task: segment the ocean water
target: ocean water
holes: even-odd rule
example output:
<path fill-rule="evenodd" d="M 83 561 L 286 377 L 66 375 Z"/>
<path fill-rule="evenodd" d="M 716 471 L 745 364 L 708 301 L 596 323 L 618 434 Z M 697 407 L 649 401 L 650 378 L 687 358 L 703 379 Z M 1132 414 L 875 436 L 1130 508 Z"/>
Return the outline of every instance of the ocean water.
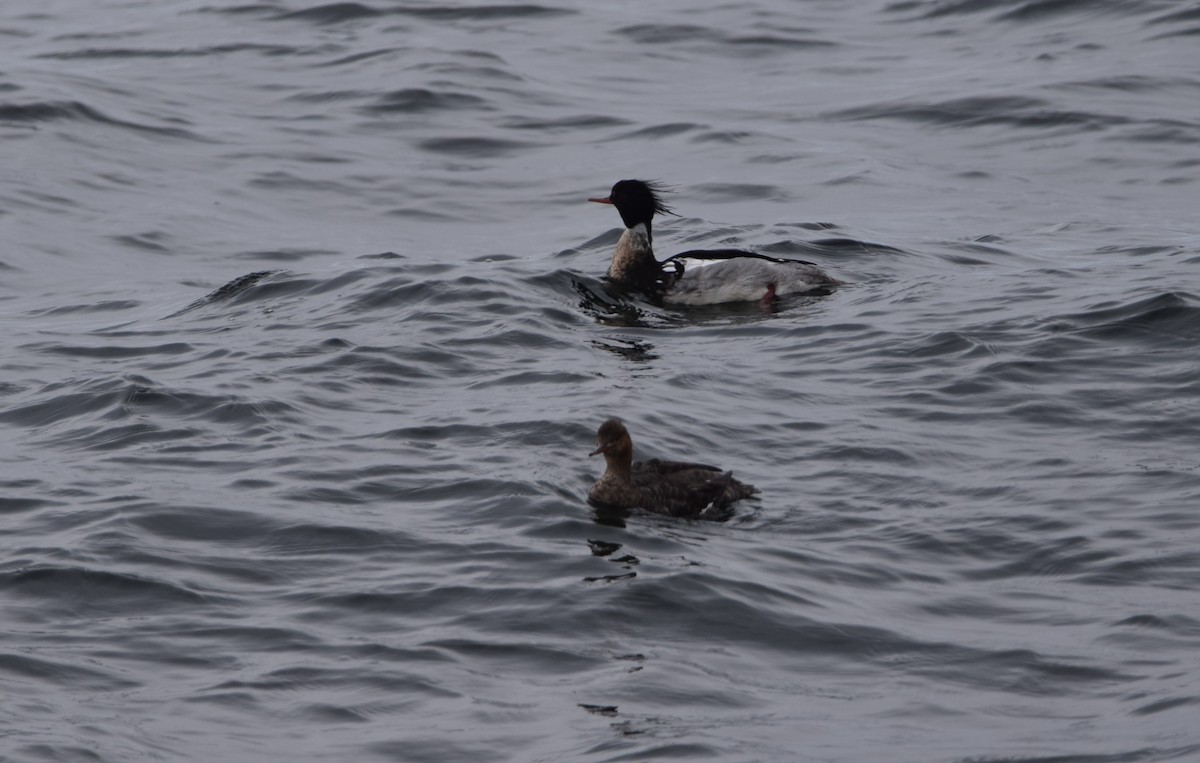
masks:
<path fill-rule="evenodd" d="M 0 761 L 695 761 L 1132 763 L 1200 760 L 1200 27 L 1200 5 L 1150 0 L 906 0 L 865 2 L 464 3 L 175 0 L 19 1 L 0 5 L 0 743 Z M 669 309 L 609 289 L 602 276 L 621 227 L 613 208 L 585 203 L 627 176 L 665 181 L 678 214 L 655 225 L 659 253 L 729 245 L 814 261 L 847 284 L 830 295 L 700 309 Z M 603 466 L 588 457 L 599 422 L 614 414 L 628 422 L 640 455 L 715 462 L 763 491 L 725 523 L 596 514 L 583 497 Z"/>

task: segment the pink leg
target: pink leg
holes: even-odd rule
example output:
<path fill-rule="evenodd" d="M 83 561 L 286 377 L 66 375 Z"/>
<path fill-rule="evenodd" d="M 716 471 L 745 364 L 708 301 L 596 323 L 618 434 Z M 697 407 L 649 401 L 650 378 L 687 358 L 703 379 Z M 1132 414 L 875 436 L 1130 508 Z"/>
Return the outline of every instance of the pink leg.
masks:
<path fill-rule="evenodd" d="M 776 282 L 769 282 L 764 295 L 760 300 L 760 305 L 764 308 L 770 308 L 774 303 L 776 296 Z"/>

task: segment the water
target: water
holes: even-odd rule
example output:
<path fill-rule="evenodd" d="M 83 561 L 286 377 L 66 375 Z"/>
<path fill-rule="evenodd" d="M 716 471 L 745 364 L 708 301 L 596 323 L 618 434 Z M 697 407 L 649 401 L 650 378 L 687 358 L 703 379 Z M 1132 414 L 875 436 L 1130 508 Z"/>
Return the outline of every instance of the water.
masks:
<path fill-rule="evenodd" d="M 1200 543 L 1198 433 L 1200 11 L 1175 2 L 1019 2 L 451 4 L 45 0 L 0 8 L 0 395 L 0 501 L 7 552 L 0 564 L 0 759 L 18 761 L 631 761 L 1200 761 Z M 677 189 L 654 237 L 661 256 L 688 248 L 738 246 L 816 261 L 849 285 L 826 297 L 679 311 L 609 293 L 601 277 L 619 230 L 613 209 L 585 203 L 623 177 L 661 178 Z M 726 523 L 597 516 L 582 498 L 601 466 L 588 458 L 597 424 L 612 414 L 628 421 L 640 454 L 716 462 L 764 491 Z"/>

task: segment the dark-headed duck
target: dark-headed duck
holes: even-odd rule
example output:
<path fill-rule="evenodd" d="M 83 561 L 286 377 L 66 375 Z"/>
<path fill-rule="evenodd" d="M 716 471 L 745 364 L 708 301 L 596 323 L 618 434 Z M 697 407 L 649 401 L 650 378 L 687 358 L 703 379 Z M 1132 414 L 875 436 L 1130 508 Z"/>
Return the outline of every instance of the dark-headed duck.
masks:
<path fill-rule="evenodd" d="M 661 188 L 647 181 L 628 179 L 615 183 L 608 197 L 588 200 L 615 206 L 626 227 L 617 245 L 608 272 L 609 279 L 623 287 L 639 291 L 668 304 L 697 305 L 756 300 L 768 303 L 777 296 L 817 291 L 827 291 L 841 283 L 810 262 L 777 258 L 735 249 L 691 250 L 660 261 L 656 260 L 652 248 L 651 219 L 657 214 L 674 214 L 661 199 Z"/>
<path fill-rule="evenodd" d="M 589 455 L 604 454 L 607 470 L 588 492 L 588 501 L 600 507 L 621 509 L 638 508 L 655 513 L 678 517 L 706 519 L 722 519 L 727 515 L 722 511 L 735 501 L 757 495 L 758 490 L 733 478 L 731 473 L 706 464 L 665 461 L 657 459 L 641 462 L 633 462 L 633 443 L 625 426 L 619 419 L 609 419 L 602 424 L 597 433 L 597 448 Z"/>

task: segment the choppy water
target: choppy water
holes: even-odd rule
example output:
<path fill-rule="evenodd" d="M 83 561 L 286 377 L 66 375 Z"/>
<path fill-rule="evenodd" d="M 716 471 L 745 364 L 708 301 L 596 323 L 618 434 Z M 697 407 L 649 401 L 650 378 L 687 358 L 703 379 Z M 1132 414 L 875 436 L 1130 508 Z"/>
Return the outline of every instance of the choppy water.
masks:
<path fill-rule="evenodd" d="M 1066 761 L 1084 763 L 1200 760 L 1200 373 L 1200 190 L 1200 11 L 1194 3 L 1054 0 L 597 4 L 83 2 L 49 0 L 0 6 L 0 528 L 0 759 L 18 761 Z M 608 293 L 601 277 L 619 228 L 614 211 L 584 202 L 626 176 L 673 183 L 677 217 L 655 227 L 660 252 L 729 244 L 816 261 L 850 284 L 828 297 L 787 299 L 769 314 L 751 306 L 676 312 Z M 601 466 L 587 457 L 598 422 L 615 413 L 629 422 L 641 454 L 715 461 L 764 491 L 726 523 L 596 516 L 582 498 Z"/>

